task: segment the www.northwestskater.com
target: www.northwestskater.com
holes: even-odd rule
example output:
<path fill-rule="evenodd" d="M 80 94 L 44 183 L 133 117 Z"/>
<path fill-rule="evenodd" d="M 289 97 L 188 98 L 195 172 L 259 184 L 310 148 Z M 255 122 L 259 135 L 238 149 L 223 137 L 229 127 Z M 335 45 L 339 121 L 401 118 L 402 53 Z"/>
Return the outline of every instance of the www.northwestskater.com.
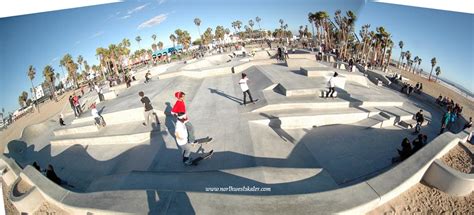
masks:
<path fill-rule="evenodd" d="M 230 186 L 226 187 L 206 187 L 205 190 L 207 192 L 271 192 L 271 188 L 267 187 L 262 187 L 262 188 L 254 186 L 245 186 L 237 187 Z"/>

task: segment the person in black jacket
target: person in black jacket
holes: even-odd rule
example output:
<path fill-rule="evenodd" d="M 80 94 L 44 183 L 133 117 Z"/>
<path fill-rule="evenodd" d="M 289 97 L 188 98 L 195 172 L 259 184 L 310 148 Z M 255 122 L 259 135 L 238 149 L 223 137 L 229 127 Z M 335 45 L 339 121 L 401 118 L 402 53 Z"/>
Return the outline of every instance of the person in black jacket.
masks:
<path fill-rule="evenodd" d="M 409 138 L 404 138 L 401 144 L 402 148 L 402 150 L 397 149 L 398 152 L 400 156 L 400 161 L 402 161 L 409 157 L 412 153 L 412 148 L 409 140 L 407 139 Z"/>

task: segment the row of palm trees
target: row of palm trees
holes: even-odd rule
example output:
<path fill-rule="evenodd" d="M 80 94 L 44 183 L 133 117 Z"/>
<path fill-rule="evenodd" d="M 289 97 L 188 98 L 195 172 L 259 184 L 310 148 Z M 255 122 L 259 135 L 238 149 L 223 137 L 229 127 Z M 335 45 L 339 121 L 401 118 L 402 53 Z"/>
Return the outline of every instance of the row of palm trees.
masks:
<path fill-rule="evenodd" d="M 338 9 L 334 14 L 334 20 L 332 20 L 326 11 L 319 11 L 308 14 L 308 18 L 314 33 L 314 29 L 316 29 L 315 45 L 319 45 L 323 44 L 327 50 L 338 49 L 341 57 L 345 59 L 353 58 L 360 59 L 364 62 L 383 68 L 387 68 L 390 63 L 394 44 L 391 38 L 391 34 L 382 26 L 375 28 L 375 31 L 370 30 L 370 24 L 363 25 L 359 33 L 359 38 L 355 32 L 354 25 L 357 18 L 355 14 L 349 10 L 344 14 Z M 399 41 L 399 46 L 401 50 L 398 66 L 403 65 L 403 62 L 406 58 L 406 64 L 408 67 L 408 71 L 418 71 L 422 61 L 421 57 L 416 56 L 411 60 L 412 54 L 410 51 L 403 51 L 403 41 Z M 435 67 L 437 63 L 435 57 L 431 59 L 431 70 L 429 80 L 431 80 L 433 68 L 437 77 L 441 74 L 441 67 Z M 308 35 L 308 30 L 300 26 L 300 35 Z M 280 20 L 281 26 L 284 23 Z"/>
<path fill-rule="evenodd" d="M 333 21 L 326 11 L 319 11 L 308 14 L 308 21 L 311 25 L 312 33 L 310 33 L 307 26 L 303 28 L 302 24 L 299 29 L 300 38 L 313 38 L 314 45 L 324 45 L 325 50 L 338 49 L 341 57 L 345 59 L 353 58 L 362 60 L 375 66 L 387 68 L 390 62 L 394 43 L 391 39 L 391 34 L 383 27 L 377 27 L 372 31 L 369 24 L 363 25 L 358 35 L 355 33 L 354 24 L 357 19 L 356 14 L 349 10 L 343 14 L 340 9 L 334 12 Z M 96 48 L 96 55 L 99 59 L 99 65 L 93 65 L 92 70 L 96 72 L 101 72 L 105 76 L 103 69 L 104 68 L 118 75 L 120 70 L 124 70 L 122 63 L 125 59 L 139 60 L 146 55 L 151 55 L 155 49 L 163 49 L 163 42 L 160 41 L 156 42 L 157 37 L 155 33 L 150 37 L 154 40 L 150 49 L 145 49 L 141 48 L 141 35 L 135 38 L 139 48 L 132 53 L 130 49 L 131 44 L 129 39 L 125 38 L 117 44 L 110 44 L 107 48 L 102 47 Z M 257 16 L 254 20 L 250 19 L 244 27 L 245 31 L 241 31 L 243 23 L 239 20 L 236 20 L 231 23 L 234 33 L 240 36 L 240 38 L 251 38 L 272 36 L 278 38 L 285 38 L 292 37 L 292 33 L 283 19 L 278 20 L 280 27 L 272 31 L 263 31 L 260 26 L 261 18 Z M 75 86 L 78 87 L 78 81 L 85 78 L 91 68 L 83 58 L 82 56 L 78 56 L 76 62 L 70 54 L 65 54 L 60 62 L 61 69 L 66 68 L 68 75 L 68 81 L 72 81 Z M 200 39 L 195 40 L 204 45 L 211 43 L 214 39 L 223 40 L 225 35 L 231 35 L 230 29 L 219 25 L 215 28 L 214 33 L 212 28 L 207 28 L 202 35 L 200 27 L 202 22 L 199 18 L 195 18 L 194 23 L 197 27 Z M 177 29 L 169 37 L 174 46 L 180 43 L 186 50 L 192 44 L 191 37 L 188 31 Z M 401 40 L 399 45 L 402 50 L 400 57 L 399 63 L 403 63 L 406 58 L 410 70 L 416 71 L 416 64 L 419 70 L 422 59 L 417 56 L 412 60 L 410 51 L 403 51 L 403 43 Z M 43 72 L 45 78 L 45 82 L 50 83 L 54 87 L 55 76 L 54 71 L 51 66 L 46 66 Z M 36 73 L 32 65 L 28 72 L 32 85 L 32 89 L 34 89 L 33 80 Z M 436 57 L 431 60 L 432 66 L 430 77 L 436 63 Z M 438 66 L 435 70 L 437 75 L 441 74 L 441 70 Z M 259 28 L 257 31 L 254 28 L 256 22 Z M 55 79 L 59 79 L 59 74 L 57 74 Z M 83 74 L 78 74 L 78 69 Z"/>
<path fill-rule="evenodd" d="M 55 81 L 59 79 L 60 78 L 60 74 L 59 73 L 55 73 L 53 67 L 50 65 L 46 65 L 43 70 L 44 82 L 42 85 L 48 87 L 53 96 L 55 100 L 57 100 L 55 92 Z M 31 92 L 34 96 L 36 100 L 37 99 L 36 92 L 37 94 L 36 89 L 33 83 L 34 78 L 35 80 L 36 74 L 36 70 L 33 65 L 29 65 L 27 75 L 31 82 Z M 27 102 L 28 94 L 23 91 L 20 95 L 18 100 L 21 107 L 28 105 Z"/>
<path fill-rule="evenodd" d="M 406 58 L 406 64 L 408 67 L 408 72 L 412 72 L 415 73 L 418 69 L 418 74 L 422 75 L 421 74 L 423 70 L 419 68 L 422 61 L 421 57 L 415 56 L 412 61 L 411 58 L 411 52 L 408 50 L 404 52 L 403 50 L 404 44 L 403 40 L 398 43 L 401 50 L 401 51 L 398 64 L 397 67 L 402 67 L 400 66 L 405 64 L 403 62 Z M 442 72 L 440 66 L 435 67 L 437 63 L 436 57 L 431 58 L 431 69 L 429 77 L 430 82 L 431 80 L 433 70 L 435 71 L 436 79 L 435 81 L 437 81 L 438 77 L 441 73 Z M 416 65 L 418 65 L 418 68 L 416 68 Z"/>

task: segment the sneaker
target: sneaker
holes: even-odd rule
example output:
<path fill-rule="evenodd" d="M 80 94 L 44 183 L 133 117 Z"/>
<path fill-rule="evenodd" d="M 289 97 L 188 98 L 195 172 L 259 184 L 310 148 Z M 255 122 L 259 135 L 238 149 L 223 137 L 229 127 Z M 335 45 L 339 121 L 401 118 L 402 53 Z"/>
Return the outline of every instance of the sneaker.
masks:
<path fill-rule="evenodd" d="M 188 159 L 188 160 L 183 163 L 188 166 L 191 165 L 192 165 L 193 159 L 189 158 L 191 159 Z"/>

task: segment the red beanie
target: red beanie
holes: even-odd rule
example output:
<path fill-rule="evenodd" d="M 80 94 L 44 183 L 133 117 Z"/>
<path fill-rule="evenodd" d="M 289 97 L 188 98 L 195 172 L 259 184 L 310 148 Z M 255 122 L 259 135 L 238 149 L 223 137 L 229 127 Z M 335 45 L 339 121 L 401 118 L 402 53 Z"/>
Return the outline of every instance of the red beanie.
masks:
<path fill-rule="evenodd" d="M 181 98 L 184 94 L 185 96 L 185 93 L 180 91 L 176 92 L 174 93 L 176 94 L 174 94 L 177 99 Z"/>

